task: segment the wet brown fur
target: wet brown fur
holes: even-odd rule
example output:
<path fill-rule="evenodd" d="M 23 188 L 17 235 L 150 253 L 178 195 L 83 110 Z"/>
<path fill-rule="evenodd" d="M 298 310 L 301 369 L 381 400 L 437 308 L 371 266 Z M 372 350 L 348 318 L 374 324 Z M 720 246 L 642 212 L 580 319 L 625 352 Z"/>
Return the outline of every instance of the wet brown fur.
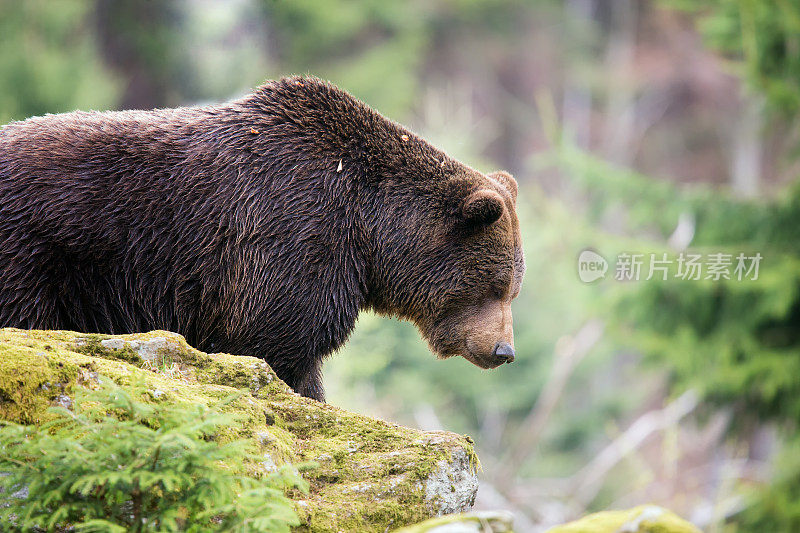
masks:
<path fill-rule="evenodd" d="M 320 370 L 322 360 L 346 340 L 361 309 L 371 309 L 415 322 L 439 356 L 463 355 L 481 366 L 496 366 L 486 348 L 510 332 L 510 301 L 518 290 L 524 268 L 515 209 L 516 183 L 505 172 L 486 176 L 458 162 L 334 86 L 314 78 L 293 77 L 270 82 L 240 100 L 213 106 L 146 111 L 82 112 L 36 117 L 0 129 L 0 326 L 123 333 L 159 328 L 179 332 L 200 349 L 263 357 L 292 388 L 309 397 L 323 399 Z"/>

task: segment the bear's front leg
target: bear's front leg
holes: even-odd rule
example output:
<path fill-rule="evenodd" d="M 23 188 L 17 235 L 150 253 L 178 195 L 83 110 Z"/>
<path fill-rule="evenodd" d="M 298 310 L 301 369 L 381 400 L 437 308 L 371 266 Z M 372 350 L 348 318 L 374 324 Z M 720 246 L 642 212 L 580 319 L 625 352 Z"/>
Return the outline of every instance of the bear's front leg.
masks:
<path fill-rule="evenodd" d="M 298 386 L 295 391 L 303 396 L 322 402 L 325 402 L 325 394 L 322 382 L 321 364 L 316 364 L 312 370 Z"/>

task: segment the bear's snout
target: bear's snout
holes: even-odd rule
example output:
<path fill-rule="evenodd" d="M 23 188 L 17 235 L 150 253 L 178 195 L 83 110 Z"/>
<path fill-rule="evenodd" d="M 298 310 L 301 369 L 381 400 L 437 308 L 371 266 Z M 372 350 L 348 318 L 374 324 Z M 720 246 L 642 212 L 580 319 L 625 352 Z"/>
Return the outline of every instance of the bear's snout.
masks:
<path fill-rule="evenodd" d="M 476 311 L 461 316 L 455 329 L 460 332 L 460 337 L 464 339 L 460 355 L 481 368 L 486 369 L 492 369 L 504 364 L 513 362 L 515 358 L 510 300 L 504 300 L 488 299 L 482 303 Z"/>
<path fill-rule="evenodd" d="M 515 353 L 513 347 L 509 343 L 505 342 L 500 342 L 496 344 L 493 355 L 498 359 L 505 363 L 512 363 L 515 359 Z"/>

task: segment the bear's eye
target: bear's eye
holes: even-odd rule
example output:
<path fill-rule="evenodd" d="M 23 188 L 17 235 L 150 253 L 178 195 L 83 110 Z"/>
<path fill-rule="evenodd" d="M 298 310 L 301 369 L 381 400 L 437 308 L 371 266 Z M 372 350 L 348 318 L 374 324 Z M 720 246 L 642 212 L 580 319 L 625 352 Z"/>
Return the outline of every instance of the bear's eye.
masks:
<path fill-rule="evenodd" d="M 511 271 L 503 271 L 492 280 L 490 292 L 492 297 L 501 300 L 505 299 L 511 289 L 512 281 L 512 275 Z"/>
<path fill-rule="evenodd" d="M 501 300 L 504 298 L 507 286 L 498 283 L 494 283 L 491 288 L 491 295 L 496 299 Z"/>

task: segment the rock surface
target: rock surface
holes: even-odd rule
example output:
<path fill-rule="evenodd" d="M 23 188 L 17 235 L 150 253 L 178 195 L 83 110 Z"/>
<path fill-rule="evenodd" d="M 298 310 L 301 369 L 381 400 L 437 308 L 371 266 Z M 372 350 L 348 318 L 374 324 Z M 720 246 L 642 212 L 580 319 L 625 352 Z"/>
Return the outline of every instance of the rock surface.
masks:
<path fill-rule="evenodd" d="M 28 331 L 8 328 L 0 330 L 0 418 L 24 424 L 39 424 L 49 418 L 48 407 L 59 404 L 69 408 L 75 385 L 91 386 L 103 375 L 122 385 L 136 381 L 147 385 L 156 401 L 214 403 L 241 389 L 246 392 L 225 408 L 237 411 L 243 422 L 222 432 L 221 439 L 250 438 L 264 460 L 247 467 L 254 473 L 274 470 L 278 464 L 314 461 L 320 466 L 303 474 L 312 487 L 308 495 L 295 494 L 298 513 L 304 523 L 299 531 L 385 531 L 446 513 L 469 510 L 474 500 L 477 489 L 476 471 L 478 464 L 470 438 L 443 432 L 423 432 L 383 422 L 300 397 L 279 380 L 267 364 L 258 358 L 218 354 L 207 354 L 190 347 L 180 335 L 162 331 L 130 335 L 91 335 L 62 331 Z"/>
<path fill-rule="evenodd" d="M 456 514 L 430 519 L 421 523 L 396 530 L 392 533 L 513 533 L 513 517 L 511 513 L 504 511 L 482 511 L 478 512 Z"/>

